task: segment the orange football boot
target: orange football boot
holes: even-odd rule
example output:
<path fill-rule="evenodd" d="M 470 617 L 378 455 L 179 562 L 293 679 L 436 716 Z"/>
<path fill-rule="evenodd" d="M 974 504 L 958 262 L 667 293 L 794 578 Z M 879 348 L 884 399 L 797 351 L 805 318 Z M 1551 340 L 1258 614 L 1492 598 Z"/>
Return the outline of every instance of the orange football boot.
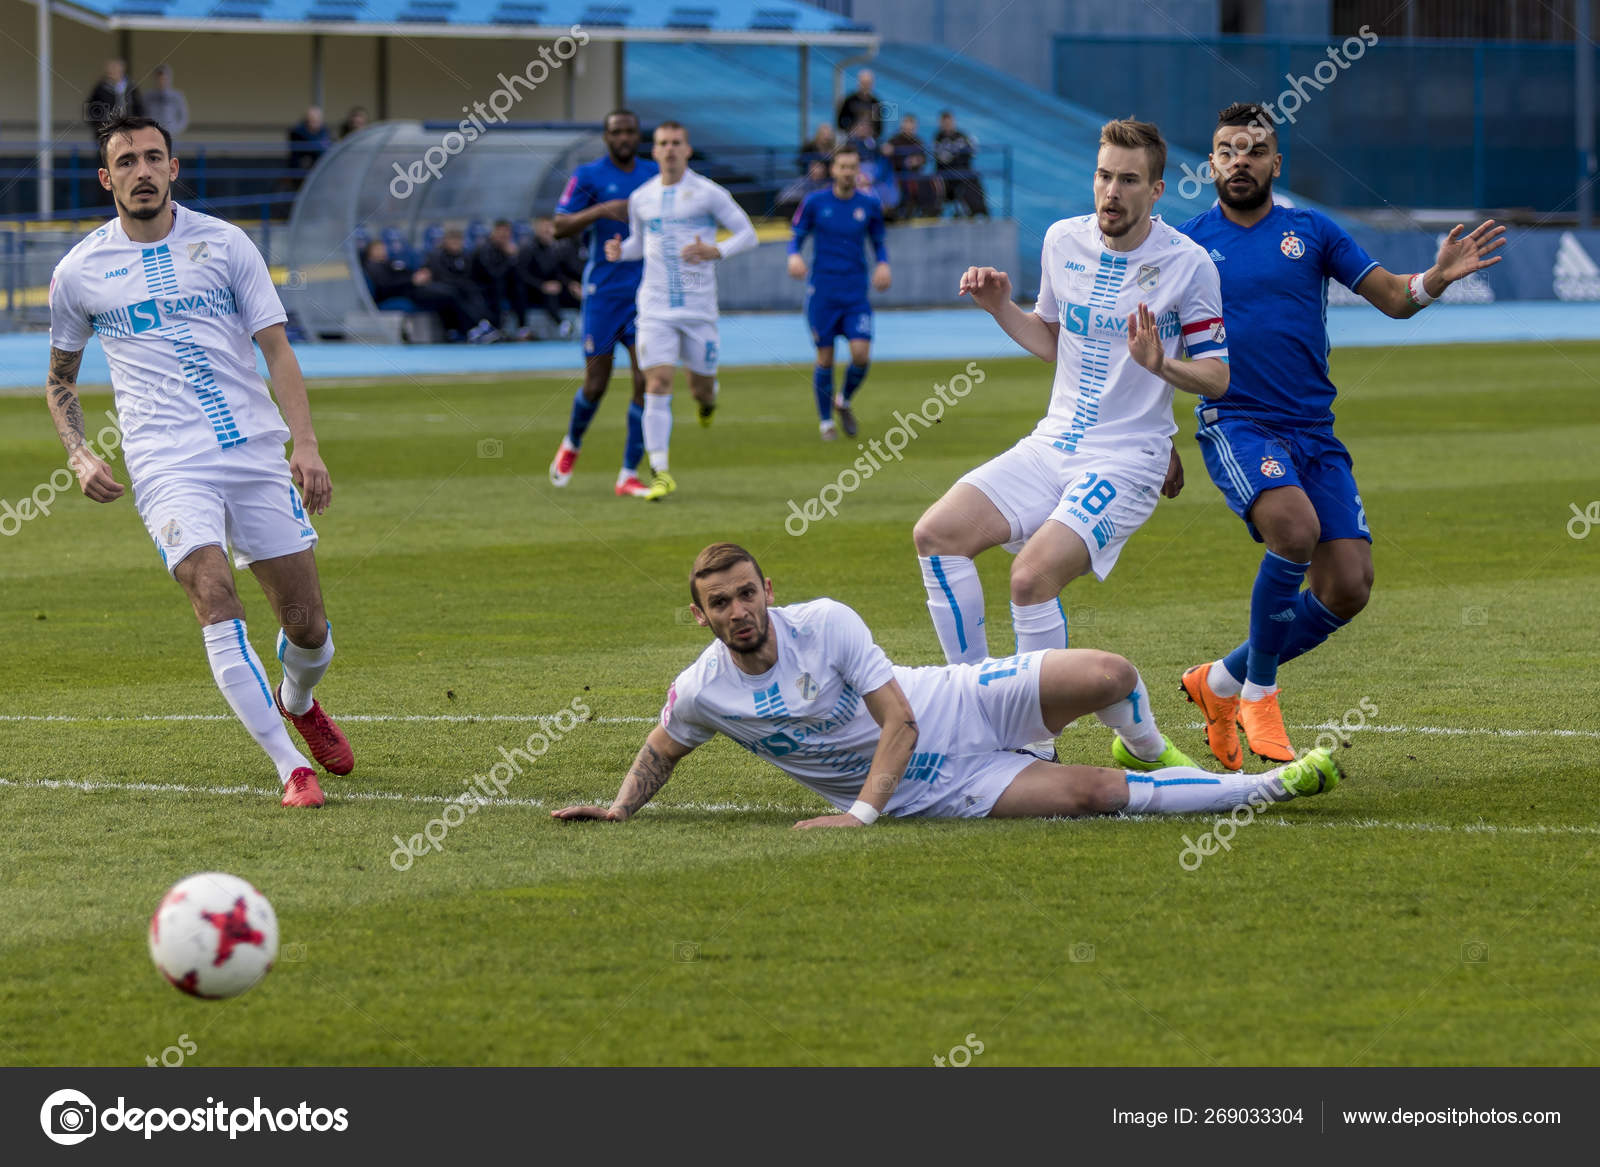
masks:
<path fill-rule="evenodd" d="M 1210 689 L 1207 677 L 1212 664 L 1208 662 L 1193 667 L 1182 675 L 1181 686 L 1187 699 L 1199 707 L 1205 720 L 1205 729 L 1208 746 L 1215 757 L 1229 771 L 1240 771 L 1243 765 L 1242 753 L 1236 725 L 1236 719 L 1240 701 L 1238 697 L 1220 697 Z"/>
<path fill-rule="evenodd" d="M 1238 726 L 1244 733 L 1247 745 L 1251 752 L 1266 761 L 1283 763 L 1295 760 L 1296 754 L 1290 743 L 1283 721 L 1278 699 L 1278 690 L 1255 701 L 1239 699 L 1237 712 Z"/>

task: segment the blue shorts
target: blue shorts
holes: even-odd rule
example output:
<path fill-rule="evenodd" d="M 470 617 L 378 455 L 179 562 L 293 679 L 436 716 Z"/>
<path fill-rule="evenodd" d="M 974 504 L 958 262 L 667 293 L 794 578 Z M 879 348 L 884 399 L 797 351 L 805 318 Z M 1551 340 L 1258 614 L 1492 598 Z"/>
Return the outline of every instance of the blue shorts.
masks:
<path fill-rule="evenodd" d="M 1329 426 L 1301 429 L 1269 426 L 1247 418 L 1221 418 L 1207 424 L 1203 418 L 1196 436 L 1211 478 L 1235 513 L 1246 520 L 1253 538 L 1261 543 L 1262 537 L 1247 515 L 1262 491 L 1285 486 L 1299 486 L 1311 501 L 1321 526 L 1320 543 L 1343 538 L 1372 540 L 1362 502 L 1352 471 L 1352 458 Z"/>
<path fill-rule="evenodd" d="M 848 340 L 871 340 L 873 336 L 873 312 L 870 302 L 864 298 L 844 301 L 826 301 L 810 295 L 806 302 L 806 317 L 816 348 L 828 348 L 841 336 Z"/>
<path fill-rule="evenodd" d="M 637 309 L 634 294 L 623 297 L 587 296 L 582 303 L 582 325 L 585 356 L 611 356 L 618 342 L 629 348 L 635 346 Z"/>

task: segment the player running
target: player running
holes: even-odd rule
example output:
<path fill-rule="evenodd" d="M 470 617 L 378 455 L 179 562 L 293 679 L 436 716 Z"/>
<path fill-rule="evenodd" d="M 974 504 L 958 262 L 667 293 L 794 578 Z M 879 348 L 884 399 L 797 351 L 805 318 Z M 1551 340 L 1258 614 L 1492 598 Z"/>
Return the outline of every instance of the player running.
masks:
<path fill-rule="evenodd" d="M 629 195 L 629 231 L 625 238 L 612 237 L 605 242 L 605 256 L 611 261 L 644 259 L 643 273 L 638 292 L 638 356 L 647 378 L 642 433 L 654 477 L 644 497 L 656 502 L 677 488 L 669 469 L 672 384 L 676 366 L 683 363 L 702 425 L 710 425 L 717 399 L 718 319 L 716 274 L 712 263 L 757 246 L 755 227 L 727 190 L 686 167 L 691 151 L 687 129 L 675 121 L 665 121 L 654 130 L 653 156 L 661 172 Z M 719 224 L 733 235 L 718 246 L 715 233 Z"/>
<path fill-rule="evenodd" d="M 1281 713 L 1276 676 L 1279 665 L 1311 650 L 1365 608 L 1373 580 L 1370 530 L 1347 450 L 1333 434 L 1331 407 L 1336 390 L 1329 377 L 1325 288 L 1332 277 L 1389 316 L 1404 320 L 1438 298 L 1451 283 L 1499 262 L 1504 230 L 1488 220 L 1466 236 L 1460 224 L 1445 237 L 1430 271 L 1404 276 L 1383 270 L 1339 225 L 1317 211 L 1273 205 L 1272 183 L 1282 170 L 1275 126 L 1260 105 L 1237 103 L 1220 112 L 1210 157 L 1219 204 L 1179 228 L 1210 254 L 1221 274 L 1223 299 L 1236 358 L 1225 400 L 1206 393 L 1197 407 L 1199 444 L 1211 479 L 1265 551 L 1251 594 L 1248 638 L 1224 658 L 1191 668 L 1182 677 L 1182 690 L 1203 712 L 1210 751 L 1230 770 L 1242 767 L 1241 728 L 1251 751 L 1269 762 L 1295 758 Z"/>
<path fill-rule="evenodd" d="M 1049 411 L 1030 436 L 965 476 L 920 518 L 913 535 L 935 628 L 948 662 L 976 662 L 989 656 L 982 592 L 973 557 L 996 545 L 1017 553 L 1010 572 L 1010 594 L 1017 653 L 1068 646 L 1067 621 L 1058 595 L 1070 581 L 1092 570 L 1101 581 L 1110 573 L 1126 540 L 1151 516 L 1159 494 L 1175 497 L 1183 483 L 1173 443 L 1172 390 L 1220 397 L 1228 388 L 1228 365 L 1218 275 L 1206 252 L 1149 212 L 1164 189 L 1165 142 L 1152 124 L 1123 119 L 1103 126 L 1094 181 L 1095 214 L 1059 221 L 1046 233 L 1041 260 L 1041 288 L 1033 314 L 1012 303 L 1009 277 L 993 268 L 969 268 L 959 284 L 1020 346 L 1056 367 Z M 1040 741 L 1041 756 L 1053 756 L 1053 744 Z"/>
<path fill-rule="evenodd" d="M 574 806 L 552 812 L 555 818 L 625 821 L 663 787 L 679 761 L 720 732 L 783 771 L 843 812 L 801 821 L 798 828 L 870 826 L 880 815 L 982 818 L 1214 812 L 1321 793 L 1336 786 L 1343 775 L 1328 749 L 1312 751 L 1299 761 L 1258 775 L 1211 774 L 1184 759 L 1170 766 L 1141 761 L 1137 755 L 1178 754 L 1156 729 L 1140 675 L 1127 660 L 1107 652 L 1043 650 L 974 664 L 913 668 L 892 665 L 856 611 L 827 597 L 774 608 L 772 586 L 748 551 L 728 542 L 705 547 L 696 560 L 689 580 L 695 618 L 717 638 L 670 687 L 659 725 L 651 730 L 610 807 Z M 1113 730 L 1117 769 L 1041 762 L 1014 749 L 1092 713 Z"/>
<path fill-rule="evenodd" d="M 318 539 L 308 516 L 322 513 L 331 501 L 331 480 L 319 453 L 301 372 L 285 331 L 286 316 L 259 251 L 238 227 L 171 202 L 169 188 L 180 172 L 167 131 L 146 117 L 114 119 L 100 134 L 100 184 L 112 193 L 118 215 L 77 244 L 56 267 L 50 290 L 51 348 L 47 393 L 50 410 L 83 494 L 96 502 L 111 503 L 124 493 L 108 464 L 88 445 L 75 384 L 85 345 L 97 333 L 108 361 L 135 505 L 165 564 L 194 607 L 215 681 L 234 712 L 279 771 L 285 807 L 320 807 L 324 801 L 314 770 L 289 739 L 282 718 L 294 724 L 317 761 L 332 774 L 346 775 L 355 765 L 350 743 L 312 695 L 334 655 L 313 549 Z M 231 544 L 235 566 L 251 568 L 281 623 L 277 644 L 284 679 L 273 692 L 251 643 L 224 548 Z M 252 338 L 260 347 L 287 424 L 256 369 Z M 283 442 L 293 437 L 293 453 L 285 462 Z"/>
<path fill-rule="evenodd" d="M 605 257 L 605 241 L 625 234 L 628 196 L 660 170 L 654 161 L 637 157 L 640 132 L 638 118 L 631 110 L 619 109 L 606 116 L 603 135 L 608 155 L 577 168 L 558 202 L 554 221 L 557 238 L 582 234 L 589 257 L 583 276 L 582 326 L 585 356 L 584 382 L 574 395 L 569 428 L 549 469 L 552 486 L 565 487 L 571 480 L 585 434 L 610 384 L 615 346 L 619 343 L 629 352 L 633 397 L 627 412 L 627 434 L 622 466 L 614 489 L 617 497 L 643 497 L 648 491 L 636 472 L 644 451 L 643 427 L 645 380 L 635 345 L 636 299 L 642 268 L 638 261 L 613 262 Z"/>
<path fill-rule="evenodd" d="M 835 411 L 846 435 L 854 437 L 858 430 L 851 403 L 868 373 L 873 326 L 864 244 L 870 238 L 877 261 L 869 279 L 873 290 L 887 291 L 891 281 L 882 205 L 876 197 L 857 190 L 861 155 L 852 145 L 836 149 L 829 164 L 833 187 L 808 194 L 795 214 L 788 252 L 788 272 L 794 279 L 805 280 L 808 273 L 801 249 L 807 235 L 815 236 L 813 269 L 806 290 L 805 312 L 817 354 L 814 372 L 814 391 L 822 440 L 836 440 Z M 846 338 L 851 360 L 841 388 L 835 393 L 833 378 L 835 338 Z"/>

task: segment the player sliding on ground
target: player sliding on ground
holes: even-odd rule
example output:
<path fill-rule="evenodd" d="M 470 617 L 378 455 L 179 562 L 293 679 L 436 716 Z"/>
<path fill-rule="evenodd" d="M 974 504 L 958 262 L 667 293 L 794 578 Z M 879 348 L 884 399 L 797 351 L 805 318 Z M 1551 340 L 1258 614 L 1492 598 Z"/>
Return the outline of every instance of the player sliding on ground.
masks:
<path fill-rule="evenodd" d="M 870 275 L 871 288 L 885 292 L 891 283 L 882 206 L 875 196 L 857 190 L 861 159 L 855 147 L 844 146 L 835 151 L 829 164 L 833 187 L 808 194 L 795 214 L 787 264 L 790 277 L 806 280 L 808 274 L 801 248 L 808 234 L 815 237 L 813 264 L 806 290 L 805 312 L 816 351 L 813 386 L 822 440 L 836 440 L 838 429 L 833 419 L 835 411 L 846 435 L 854 438 L 858 431 L 852 403 L 868 372 L 874 316 L 868 294 L 869 279 L 863 245 L 870 239 L 877 262 Z M 841 336 L 847 340 L 851 362 L 837 393 L 833 381 L 835 340 Z"/>
<path fill-rule="evenodd" d="M 1204 713 L 1209 748 L 1229 770 L 1242 767 L 1241 728 L 1251 751 L 1266 761 L 1285 761 L 1295 757 L 1281 713 L 1276 678 L 1278 666 L 1313 649 L 1365 608 L 1373 580 L 1370 528 L 1352 471 L 1353 461 L 1332 430 L 1335 389 L 1329 377 L 1325 287 L 1332 277 L 1389 316 L 1406 319 L 1440 296 L 1451 283 L 1499 262 L 1504 230 L 1488 220 L 1466 236 L 1459 224 L 1443 240 L 1431 270 L 1403 277 L 1384 270 L 1338 225 L 1317 211 L 1274 205 L 1271 185 L 1282 169 L 1275 125 L 1262 106 L 1238 103 L 1220 112 L 1210 158 L 1219 204 L 1180 228 L 1210 254 L 1222 276 L 1223 303 L 1236 356 L 1225 400 L 1207 391 L 1197 407 L 1199 441 L 1210 477 L 1265 551 L 1251 594 L 1247 638 L 1223 658 L 1195 666 L 1182 675 L 1182 688 Z"/>
<path fill-rule="evenodd" d="M 1018 653 L 1068 646 L 1067 618 L 1059 594 L 1070 581 L 1092 570 L 1101 581 L 1111 572 L 1127 539 L 1151 516 L 1161 493 L 1173 498 L 1182 488 L 1182 469 L 1171 441 L 1173 389 L 1220 398 L 1229 385 L 1218 273 L 1203 249 L 1149 213 L 1164 189 L 1165 145 L 1155 125 L 1125 119 L 1104 125 L 1093 184 L 1096 213 L 1056 222 L 1045 235 L 1039 296 L 1032 314 L 1012 303 L 1009 277 L 993 268 L 969 268 L 960 281 L 959 294 L 972 296 L 1020 346 L 1055 367 L 1050 410 L 1031 435 L 964 477 L 919 519 L 913 533 L 934 626 L 948 662 L 976 662 L 989 656 L 982 590 L 973 558 L 996 545 L 1017 553 L 1010 572 L 1011 609 Z M 1053 742 L 1034 744 L 1041 757 L 1054 757 Z"/>
<path fill-rule="evenodd" d="M 652 729 L 610 807 L 574 806 L 552 812 L 555 818 L 625 821 L 663 787 L 682 758 L 720 732 L 774 765 L 843 812 L 802 821 L 797 828 L 868 826 L 883 814 L 899 817 L 1049 817 L 1105 814 L 1220 812 L 1251 799 L 1278 801 L 1330 791 L 1342 776 L 1329 750 L 1316 750 L 1288 765 L 1255 775 L 1209 773 L 1193 766 L 1157 730 L 1143 683 L 1131 663 L 1116 655 L 1090 650 L 1042 650 L 979 663 L 917 668 L 893 666 L 854 609 L 828 598 L 774 608 L 772 587 L 748 550 L 723 542 L 702 550 L 689 578 L 694 615 L 717 639 L 673 682 L 657 727 Z M 1119 769 L 1042 762 L 1015 747 L 1049 736 L 1090 712 L 1115 731 L 1113 750 Z M 1177 756 L 1183 764 L 1142 763 L 1138 757 Z"/>
<path fill-rule="evenodd" d="M 753 224 L 728 191 L 686 167 L 691 151 L 686 128 L 669 120 L 656 127 L 652 154 L 661 171 L 628 196 L 629 232 L 625 239 L 611 238 L 605 242 L 605 256 L 610 263 L 644 259 L 643 275 L 638 289 L 637 352 L 645 370 L 646 394 L 643 422 L 645 449 L 654 477 L 644 498 L 656 502 L 677 488 L 669 469 L 672 383 L 677 364 L 684 364 L 702 425 L 710 425 L 717 399 L 718 327 L 717 281 L 713 262 L 752 248 L 759 242 Z M 715 233 L 719 224 L 733 234 L 718 246 Z"/>
<path fill-rule="evenodd" d="M 318 539 L 308 516 L 324 512 L 331 500 L 331 483 L 313 432 L 305 384 L 284 327 L 286 316 L 258 249 L 238 227 L 173 203 L 168 192 L 179 171 L 168 133 L 149 118 L 121 118 L 101 130 L 99 181 L 113 196 L 118 215 L 74 247 L 56 268 L 51 286 L 49 408 L 83 493 L 95 502 L 112 503 L 124 493 L 113 472 L 88 443 L 75 381 L 89 336 L 98 334 L 108 362 L 136 508 L 167 568 L 194 606 L 215 681 L 239 719 L 271 759 L 284 786 L 283 806 L 319 807 L 324 800 L 314 771 L 286 734 L 283 718 L 295 725 L 318 762 L 333 775 L 349 774 L 355 761 L 348 740 L 312 696 L 335 653 L 312 550 Z M 223 547 L 232 545 L 235 565 L 252 569 L 278 617 L 283 681 L 274 693 L 247 637 L 243 610 Z M 285 421 L 256 368 L 252 338 L 261 348 Z M 293 454 L 285 461 L 283 442 L 293 437 Z"/>

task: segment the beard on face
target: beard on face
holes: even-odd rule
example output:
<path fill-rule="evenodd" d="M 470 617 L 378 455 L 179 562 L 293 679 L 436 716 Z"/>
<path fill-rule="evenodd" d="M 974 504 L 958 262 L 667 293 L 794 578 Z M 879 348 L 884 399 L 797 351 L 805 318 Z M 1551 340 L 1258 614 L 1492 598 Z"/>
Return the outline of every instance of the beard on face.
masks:
<path fill-rule="evenodd" d="M 1129 232 L 1135 224 L 1135 218 L 1128 213 L 1126 207 L 1118 207 L 1120 221 L 1114 225 L 1114 229 L 1108 229 L 1100 219 L 1100 211 L 1097 211 L 1097 223 L 1103 235 L 1109 238 L 1119 238 Z"/>
<path fill-rule="evenodd" d="M 136 207 L 117 200 L 117 204 L 120 210 L 137 220 L 148 220 L 156 217 L 169 207 L 169 192 L 164 192 L 158 201 L 147 206 Z M 129 198 L 135 197 L 130 190 Z"/>
<path fill-rule="evenodd" d="M 756 640 L 748 646 L 742 646 L 733 641 L 734 630 L 730 628 L 728 637 L 724 642 L 731 651 L 744 655 L 759 653 L 768 641 L 770 637 L 770 621 L 764 610 L 758 625 L 758 634 Z"/>
<path fill-rule="evenodd" d="M 1256 183 L 1240 194 L 1228 190 L 1228 181 L 1220 177 L 1214 183 L 1219 200 L 1228 208 L 1243 211 L 1252 211 L 1259 208 L 1271 198 L 1272 182 L 1270 178 L 1264 183 Z"/>

